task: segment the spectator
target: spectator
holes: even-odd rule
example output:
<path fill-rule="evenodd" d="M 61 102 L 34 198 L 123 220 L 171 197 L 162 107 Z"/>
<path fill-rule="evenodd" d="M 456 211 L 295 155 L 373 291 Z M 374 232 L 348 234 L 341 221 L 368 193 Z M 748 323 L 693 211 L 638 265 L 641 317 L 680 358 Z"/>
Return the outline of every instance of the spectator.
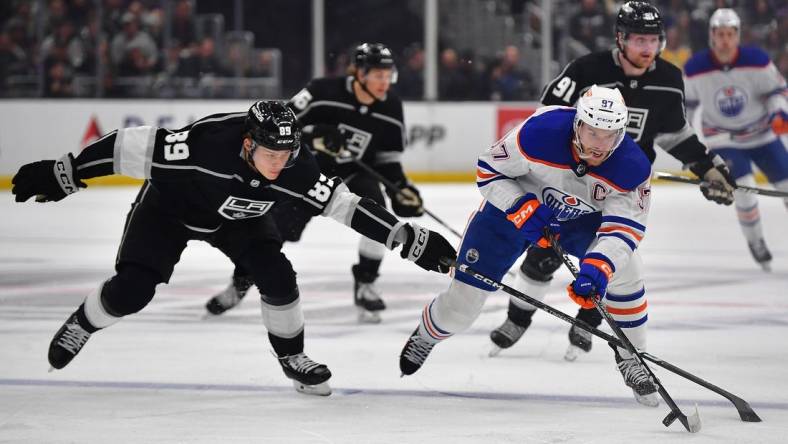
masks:
<path fill-rule="evenodd" d="M 438 83 L 439 97 L 442 100 L 462 100 L 466 98 L 467 88 L 469 83 L 459 68 L 459 58 L 455 50 L 451 48 L 445 48 L 440 55 L 440 62 Z"/>
<path fill-rule="evenodd" d="M 184 50 L 182 52 L 185 56 L 180 59 L 176 73 L 176 76 L 181 77 L 199 78 L 208 75 L 213 75 L 222 76 L 224 71 L 216 54 L 214 40 L 209 37 L 205 37 L 201 42 L 197 50 L 193 51 Z"/>
<path fill-rule="evenodd" d="M 571 18 L 570 23 L 570 35 L 584 45 L 592 52 L 608 49 L 611 43 L 609 36 L 612 26 L 608 16 L 598 0 L 582 0 L 580 11 Z"/>
<path fill-rule="evenodd" d="M 398 73 L 398 80 L 395 86 L 401 98 L 408 100 L 421 100 L 424 96 L 424 50 L 420 47 L 415 45 L 405 50 L 405 62 Z"/>
<path fill-rule="evenodd" d="M 196 41 L 196 27 L 192 9 L 192 5 L 190 0 L 178 0 L 174 9 L 172 25 L 172 32 L 173 44 L 180 49 L 185 49 L 194 46 Z"/>
<path fill-rule="evenodd" d="M 666 32 L 666 48 L 659 54 L 663 59 L 682 69 L 685 63 L 690 57 L 692 53 L 687 45 L 683 43 L 678 27 L 674 25 L 669 27 Z"/>
<path fill-rule="evenodd" d="M 510 45 L 505 48 L 502 58 L 497 61 L 492 68 L 490 76 L 491 86 L 491 100 L 498 100 L 507 101 L 516 100 L 527 100 L 535 97 L 536 93 L 533 79 L 529 73 L 519 67 L 519 50 L 515 45 Z"/>
<path fill-rule="evenodd" d="M 113 64 L 121 76 L 131 76 L 142 75 L 151 73 L 157 62 L 157 48 L 152 38 L 144 31 L 140 30 L 138 18 L 132 13 L 128 12 L 123 15 L 121 22 L 124 30 L 114 37 L 111 44 L 111 56 Z"/>
<path fill-rule="evenodd" d="M 274 64 L 275 64 L 274 54 L 272 51 L 264 50 L 255 50 L 255 56 L 252 62 L 249 73 L 249 77 L 272 77 L 276 74 L 274 70 L 275 68 Z"/>

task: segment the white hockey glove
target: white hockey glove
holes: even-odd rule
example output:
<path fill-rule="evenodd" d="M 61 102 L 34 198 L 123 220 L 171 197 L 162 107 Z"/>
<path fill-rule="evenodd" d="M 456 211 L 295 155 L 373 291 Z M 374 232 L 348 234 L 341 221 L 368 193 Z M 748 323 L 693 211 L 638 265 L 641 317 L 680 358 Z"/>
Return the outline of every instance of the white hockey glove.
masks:
<path fill-rule="evenodd" d="M 693 164 L 689 166 L 690 170 L 695 174 L 702 179 L 700 186 L 701 191 L 705 198 L 720 204 L 727 205 L 731 205 L 734 200 L 733 192 L 736 187 L 736 183 L 731 174 L 726 164 L 719 155 L 714 154 L 707 159 Z"/>

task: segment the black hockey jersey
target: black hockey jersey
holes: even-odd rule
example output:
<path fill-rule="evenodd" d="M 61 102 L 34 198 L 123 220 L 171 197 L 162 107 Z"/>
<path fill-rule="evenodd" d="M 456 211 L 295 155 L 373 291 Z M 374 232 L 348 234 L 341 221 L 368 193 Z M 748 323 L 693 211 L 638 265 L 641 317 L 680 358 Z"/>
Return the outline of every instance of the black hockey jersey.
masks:
<path fill-rule="evenodd" d="M 706 148 L 697 138 L 687 122 L 684 104 L 684 87 L 681 69 L 658 57 L 642 76 L 636 77 L 627 77 L 618 60 L 618 48 L 589 54 L 578 58 L 568 64 L 560 74 L 544 88 L 540 101 L 545 105 L 574 106 L 578 98 L 593 85 L 619 89 L 629 110 L 628 133 L 645 152 L 652 164 L 656 156 L 654 148 L 655 141 L 663 149 L 683 163 L 688 164 L 708 157 Z"/>
<path fill-rule="evenodd" d="M 329 178 L 322 174 L 312 153 L 306 149 L 301 149 L 295 163 L 282 171 L 275 181 L 270 181 L 248 164 L 241 154 L 247 112 L 207 116 L 179 130 L 143 126 L 116 130 L 84 148 L 76 159 L 77 176 L 83 179 L 116 173 L 131 177 L 147 179 L 151 185 L 152 200 L 161 210 L 175 217 L 187 227 L 197 232 L 210 233 L 227 224 L 241 223 L 246 219 L 264 215 L 279 201 L 296 198 L 314 214 L 329 216 L 392 248 L 394 233 L 402 224 L 395 217 L 369 200 L 360 198 L 347 190 L 341 180 Z M 357 207 L 363 207 L 363 211 L 356 211 Z"/>
<path fill-rule="evenodd" d="M 402 101 L 390 91 L 384 101 L 376 100 L 372 105 L 364 105 L 357 100 L 352 87 L 353 77 L 314 79 L 288 102 L 303 126 L 318 124 L 335 125 L 346 134 L 346 148 L 358 159 L 377 170 L 393 183 L 400 183 L 404 178 L 400 161 L 406 142 Z M 332 172 L 346 178 L 358 169 L 350 159 L 333 159 L 322 153 L 317 153 L 321 167 L 331 166 Z"/>

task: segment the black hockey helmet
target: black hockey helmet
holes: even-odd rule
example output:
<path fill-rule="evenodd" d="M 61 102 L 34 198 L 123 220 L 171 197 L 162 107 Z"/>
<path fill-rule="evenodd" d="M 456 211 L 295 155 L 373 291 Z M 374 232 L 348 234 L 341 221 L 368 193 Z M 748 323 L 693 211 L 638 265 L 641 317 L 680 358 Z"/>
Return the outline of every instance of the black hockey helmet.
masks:
<path fill-rule="evenodd" d="M 665 39 L 665 30 L 663 20 L 660 12 L 656 6 L 644 1 L 628 1 L 621 6 L 616 19 L 615 30 L 616 36 L 621 32 L 625 41 L 630 33 L 647 34 L 660 35 L 661 49 L 664 49 Z"/>
<path fill-rule="evenodd" d="M 354 57 L 354 63 L 357 68 L 366 70 L 372 68 L 394 69 L 394 62 L 392 54 L 388 47 L 381 43 L 364 43 L 356 47 Z"/>
<path fill-rule="evenodd" d="M 353 57 L 353 64 L 357 70 L 362 70 L 367 73 L 372 68 L 387 69 L 392 69 L 392 78 L 391 83 L 396 83 L 397 77 L 397 71 L 391 50 L 385 45 L 381 43 L 364 43 L 356 47 Z"/>
<path fill-rule="evenodd" d="M 245 122 L 246 130 L 250 135 L 254 143 L 250 155 L 253 155 L 255 149 L 260 146 L 273 150 L 290 150 L 292 154 L 287 166 L 290 166 L 298 154 L 301 142 L 301 130 L 295 114 L 284 102 L 273 100 L 256 101 L 249 109 Z"/>

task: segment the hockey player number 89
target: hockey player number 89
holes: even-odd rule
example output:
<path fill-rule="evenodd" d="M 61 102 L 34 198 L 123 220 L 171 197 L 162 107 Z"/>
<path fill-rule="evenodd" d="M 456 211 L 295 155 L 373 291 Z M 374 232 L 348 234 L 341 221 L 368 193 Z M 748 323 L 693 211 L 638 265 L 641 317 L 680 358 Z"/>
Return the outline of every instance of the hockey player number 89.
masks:
<path fill-rule="evenodd" d="M 164 156 L 167 161 L 183 160 L 189 157 L 189 150 L 188 145 L 184 143 L 188 136 L 188 130 L 183 132 L 175 133 L 165 136 L 165 140 L 168 144 L 164 146 Z"/>

